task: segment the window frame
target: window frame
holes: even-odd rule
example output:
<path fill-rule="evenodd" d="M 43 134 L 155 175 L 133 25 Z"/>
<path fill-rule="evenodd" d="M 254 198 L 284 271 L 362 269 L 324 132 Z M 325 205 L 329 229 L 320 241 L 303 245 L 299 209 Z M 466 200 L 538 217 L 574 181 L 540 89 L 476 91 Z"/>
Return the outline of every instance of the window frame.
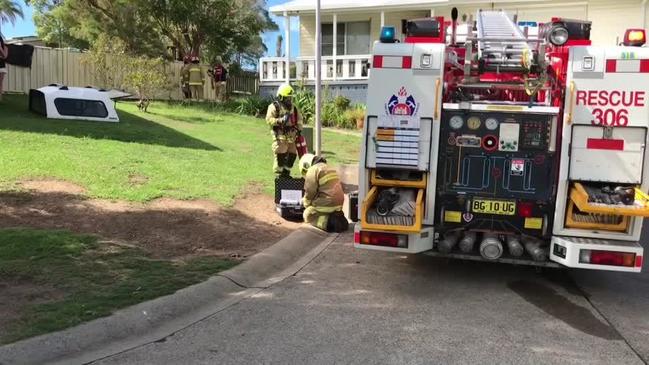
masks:
<path fill-rule="evenodd" d="M 109 114 L 108 110 L 104 101 L 100 100 L 86 99 L 82 99 L 66 97 L 55 97 L 53 101 L 54 106 L 58 114 L 62 116 L 69 117 L 97 118 L 105 119 L 108 118 Z M 71 101 L 76 103 L 79 102 L 83 102 L 84 106 L 83 111 L 87 111 L 87 103 L 100 104 L 103 111 L 102 115 L 73 114 L 61 112 L 61 108 L 59 106 L 60 101 L 67 102 Z"/>

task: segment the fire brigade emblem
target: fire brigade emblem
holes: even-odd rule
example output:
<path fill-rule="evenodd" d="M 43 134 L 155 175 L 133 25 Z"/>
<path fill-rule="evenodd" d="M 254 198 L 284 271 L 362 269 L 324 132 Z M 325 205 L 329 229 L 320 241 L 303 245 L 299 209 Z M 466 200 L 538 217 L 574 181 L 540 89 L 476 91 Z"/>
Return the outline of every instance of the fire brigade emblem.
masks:
<path fill-rule="evenodd" d="M 401 87 L 398 93 L 390 98 L 386 106 L 386 110 L 388 115 L 407 116 L 412 116 L 416 114 L 418 109 L 418 105 L 415 100 L 413 96 L 408 94 L 405 87 Z"/>

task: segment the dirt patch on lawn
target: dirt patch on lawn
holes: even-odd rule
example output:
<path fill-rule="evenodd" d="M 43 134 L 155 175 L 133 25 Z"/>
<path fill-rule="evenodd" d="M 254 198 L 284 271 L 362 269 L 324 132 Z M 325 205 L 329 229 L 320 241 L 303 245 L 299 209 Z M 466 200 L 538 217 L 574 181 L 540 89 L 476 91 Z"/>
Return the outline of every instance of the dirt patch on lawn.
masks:
<path fill-rule="evenodd" d="M 0 318 L 0 328 L 5 328 L 19 320 L 22 316 L 23 311 L 26 306 L 62 299 L 65 294 L 61 291 L 45 285 L 38 285 L 26 280 L 13 280 L 5 278 L 0 278 L 0 308 L 2 308 Z"/>
<path fill-rule="evenodd" d="M 41 180 L 28 180 L 20 182 L 18 185 L 24 189 L 36 191 L 42 193 L 63 193 L 77 195 L 83 194 L 87 191 L 82 187 L 73 183 L 65 181 L 52 179 L 43 179 Z"/>
<path fill-rule="evenodd" d="M 213 202 L 204 200 L 188 201 L 168 199 L 160 199 L 144 204 L 116 201 L 89 199 L 79 194 L 80 189 L 72 189 L 73 184 L 59 182 L 49 185 L 43 182 L 28 181 L 20 185 L 30 190 L 25 192 L 0 192 L 0 227 L 29 227 L 47 229 L 65 229 L 78 233 L 98 235 L 105 241 L 141 247 L 156 258 L 179 259 L 200 256 L 213 256 L 237 258 L 245 258 L 266 248 L 287 235 L 301 224 L 284 221 L 276 214 L 272 197 L 261 194 L 256 186 L 236 201 L 232 208 L 224 208 Z"/>

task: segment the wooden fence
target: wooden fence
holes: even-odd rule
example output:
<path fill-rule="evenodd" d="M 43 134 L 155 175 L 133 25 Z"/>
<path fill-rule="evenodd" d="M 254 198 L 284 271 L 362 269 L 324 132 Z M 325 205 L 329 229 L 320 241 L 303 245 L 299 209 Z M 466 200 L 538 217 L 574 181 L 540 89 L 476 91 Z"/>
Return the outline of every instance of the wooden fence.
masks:
<path fill-rule="evenodd" d="M 8 73 L 5 78 L 3 89 L 7 92 L 28 93 L 30 89 L 35 89 L 47 85 L 56 83 L 71 86 L 86 87 L 84 86 L 115 87 L 117 85 L 100 85 L 93 71 L 92 66 L 82 62 L 83 53 L 73 50 L 36 47 L 34 52 L 31 69 L 8 65 Z M 165 64 L 165 71 L 168 75 L 170 82 L 170 87 L 157 93 L 154 97 L 159 99 L 182 100 L 182 93 L 180 87 L 180 75 L 183 64 L 179 62 L 170 62 Z M 259 87 L 259 82 L 256 75 L 246 73 L 231 77 L 228 81 L 227 90 L 230 95 L 253 95 L 258 93 Z M 214 100 L 216 95 L 205 73 L 206 81 L 204 88 L 204 95 L 206 99 Z M 201 65 L 206 73 L 208 66 Z"/>

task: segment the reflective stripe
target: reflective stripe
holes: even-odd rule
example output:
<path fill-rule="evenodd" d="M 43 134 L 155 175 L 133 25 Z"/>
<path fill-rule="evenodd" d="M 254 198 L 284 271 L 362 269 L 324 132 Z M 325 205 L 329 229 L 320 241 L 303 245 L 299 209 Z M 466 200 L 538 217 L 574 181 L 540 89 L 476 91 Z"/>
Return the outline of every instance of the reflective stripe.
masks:
<path fill-rule="evenodd" d="M 318 182 L 321 186 L 335 179 L 339 179 L 339 178 L 336 172 L 330 172 L 326 174 L 321 178 L 320 178 Z"/>
<path fill-rule="evenodd" d="M 317 227 L 323 230 L 326 230 L 326 225 L 328 217 L 327 215 L 321 215 L 317 218 L 316 225 Z"/>
<path fill-rule="evenodd" d="M 332 213 L 336 211 L 342 211 L 342 206 L 324 207 L 314 207 L 316 206 L 313 207 L 317 212 L 322 213 Z"/>

